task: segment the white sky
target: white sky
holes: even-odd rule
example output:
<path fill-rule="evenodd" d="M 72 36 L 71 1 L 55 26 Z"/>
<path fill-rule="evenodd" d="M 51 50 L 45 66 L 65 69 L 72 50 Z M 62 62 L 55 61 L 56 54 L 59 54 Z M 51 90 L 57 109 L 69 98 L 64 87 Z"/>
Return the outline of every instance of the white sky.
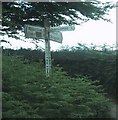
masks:
<path fill-rule="evenodd" d="M 63 36 L 63 40 L 62 44 L 54 42 L 51 42 L 51 50 L 55 50 L 61 48 L 63 46 L 68 46 L 70 47 L 75 46 L 79 43 L 90 44 L 92 43 L 97 45 L 101 45 L 106 44 L 111 45 L 116 44 L 116 8 L 115 8 L 111 10 L 109 18 L 111 19 L 112 23 L 107 22 L 102 20 L 96 21 L 91 20 L 86 23 L 80 24 L 82 25 L 75 26 L 75 30 L 74 31 L 70 31 L 62 32 Z M 32 44 L 20 41 L 13 39 L 9 39 L 12 45 L 11 48 L 16 48 L 16 49 L 21 47 L 24 48 L 33 48 L 36 46 Z M 44 42 L 39 42 L 38 45 L 44 48 Z M 10 45 L 5 43 L 4 44 L 5 46 L 10 47 Z M 106 1 L 110 1 L 108 0 L 103 0 Z M 113 0 L 111 1 L 116 1 L 114 0 Z"/>
<path fill-rule="evenodd" d="M 112 22 L 112 23 L 107 22 L 102 20 L 98 21 L 91 20 L 86 23 L 80 24 L 82 25 L 76 26 L 76 27 L 75 31 L 69 32 L 71 31 L 65 32 L 63 32 L 63 45 L 66 45 L 73 46 L 77 45 L 77 43 L 91 44 L 92 43 L 98 45 L 108 44 L 109 45 L 116 44 L 116 9 L 113 9 L 110 13 L 109 19 L 110 18 Z"/>

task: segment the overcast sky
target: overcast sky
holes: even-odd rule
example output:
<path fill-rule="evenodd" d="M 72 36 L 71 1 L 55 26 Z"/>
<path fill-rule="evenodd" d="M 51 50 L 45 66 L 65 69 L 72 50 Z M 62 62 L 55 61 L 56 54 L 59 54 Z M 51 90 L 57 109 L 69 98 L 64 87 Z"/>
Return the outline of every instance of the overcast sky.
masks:
<path fill-rule="evenodd" d="M 116 44 L 116 8 L 112 9 L 109 16 L 107 16 L 111 19 L 112 23 L 107 22 L 102 20 L 96 21 L 91 20 L 87 22 L 77 26 L 75 26 L 75 30 L 74 31 L 70 31 L 62 32 L 63 36 L 63 40 L 62 44 L 54 42 L 51 42 L 51 50 L 55 50 L 61 48 L 63 46 L 67 46 L 72 47 L 70 46 L 75 46 L 79 43 L 89 44 L 94 43 L 92 44 L 100 45 L 107 44 L 113 46 L 111 45 Z M 12 45 L 11 47 L 14 48 L 18 48 L 22 47 L 29 48 L 33 48 L 36 46 L 34 45 L 33 44 L 19 41 L 17 41 L 14 39 L 11 40 L 9 39 Z M 39 42 L 38 45 L 44 48 L 44 42 Z M 10 45 L 8 44 L 6 44 L 7 47 L 10 47 Z M 104 0 L 104 2 L 106 1 L 110 1 L 108 0 Z M 116 0 L 111 0 L 114 1 Z M 5 45 L 5 43 L 3 44 Z"/>
<path fill-rule="evenodd" d="M 111 19 L 112 23 L 107 22 L 102 20 L 98 21 L 91 20 L 86 23 L 80 24 L 82 25 L 76 26 L 76 27 L 75 31 L 69 32 L 71 31 L 65 32 L 63 32 L 63 43 L 61 44 L 71 46 L 76 46 L 78 42 L 79 43 L 90 44 L 92 43 L 97 45 L 101 45 L 106 44 L 111 45 L 116 44 L 116 9 L 112 9 L 114 10 L 111 10 L 109 17 Z M 58 43 L 55 44 L 53 41 L 53 45 L 56 44 L 54 45 L 60 46 L 62 45 L 58 45 Z"/>

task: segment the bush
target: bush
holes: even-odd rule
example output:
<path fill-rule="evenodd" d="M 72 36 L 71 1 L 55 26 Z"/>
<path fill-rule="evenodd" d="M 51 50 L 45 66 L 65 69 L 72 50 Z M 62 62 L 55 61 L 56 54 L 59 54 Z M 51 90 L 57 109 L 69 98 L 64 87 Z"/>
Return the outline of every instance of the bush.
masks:
<path fill-rule="evenodd" d="M 23 60 L 22 57 L 18 58 L 14 57 L 3 56 L 3 118 L 96 118 L 109 117 L 110 104 L 110 100 L 105 97 L 104 94 L 103 90 L 101 86 L 96 86 L 94 82 L 85 77 L 70 78 L 65 72 L 62 72 L 61 68 L 55 67 L 54 67 L 52 71 L 52 75 L 50 78 L 46 78 L 43 66 L 41 63 L 37 63 L 35 62 L 29 63 L 28 60 Z"/>

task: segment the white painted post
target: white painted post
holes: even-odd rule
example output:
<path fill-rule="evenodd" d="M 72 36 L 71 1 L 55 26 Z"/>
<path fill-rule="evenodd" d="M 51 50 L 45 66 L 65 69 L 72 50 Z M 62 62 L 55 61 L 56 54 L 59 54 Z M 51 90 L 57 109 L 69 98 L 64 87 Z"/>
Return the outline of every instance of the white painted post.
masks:
<path fill-rule="evenodd" d="M 50 44 L 50 40 L 52 40 L 56 42 L 62 43 L 62 38 L 63 40 L 62 33 L 59 31 L 70 31 L 75 29 L 75 27 L 74 26 L 70 26 L 54 27 L 50 27 L 49 21 L 50 20 L 46 19 L 44 21 L 44 29 L 43 27 L 28 25 L 25 26 L 25 36 L 28 38 L 43 39 L 45 39 L 45 65 L 46 77 L 50 77 L 51 73 L 51 59 Z"/>
<path fill-rule="evenodd" d="M 45 19 L 44 21 L 45 35 L 45 67 L 46 73 L 46 77 L 49 77 L 51 73 L 51 56 L 50 47 L 50 43 L 49 36 L 50 38 L 49 33 L 49 31 L 50 27 L 48 19 Z"/>

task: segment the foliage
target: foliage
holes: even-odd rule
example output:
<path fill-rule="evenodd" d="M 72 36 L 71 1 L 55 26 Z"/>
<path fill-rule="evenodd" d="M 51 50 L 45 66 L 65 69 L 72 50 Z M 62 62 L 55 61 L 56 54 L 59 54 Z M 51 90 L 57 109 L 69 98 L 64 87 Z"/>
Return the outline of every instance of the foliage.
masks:
<path fill-rule="evenodd" d="M 63 67 L 64 70 L 67 71 L 68 74 L 74 77 L 76 77 L 76 73 L 77 75 L 79 74 L 90 77 L 93 80 L 99 80 L 100 82 L 104 87 L 109 94 L 111 96 L 116 99 L 116 90 L 117 86 L 116 81 L 116 57 L 117 59 L 116 53 L 117 51 L 113 50 L 115 51 L 105 48 L 102 47 L 102 50 L 98 50 L 90 48 L 87 48 L 89 47 L 83 45 L 83 47 L 77 46 L 77 47 L 73 49 L 69 48 L 58 51 L 53 53 L 54 65 L 58 64 Z"/>
<path fill-rule="evenodd" d="M 111 49 L 109 46 L 105 45 L 98 47 L 94 45 L 91 45 L 91 47 L 86 46 L 81 44 L 78 45 L 78 46 L 70 48 L 68 47 L 62 49 L 58 51 L 53 51 L 52 54 L 52 63 L 54 66 L 58 66 L 63 67 L 63 70 L 67 72 L 68 75 L 72 77 L 76 77 L 76 75 L 88 76 L 90 79 L 95 80 L 99 80 L 101 85 L 103 85 L 106 91 L 109 95 L 111 97 L 116 100 L 116 90 L 117 86 L 116 81 L 116 59 L 118 58 L 117 53 L 117 51 L 113 50 L 115 48 L 111 47 Z M 7 50 L 3 50 L 3 54 L 10 55 L 19 55 L 24 56 L 24 58 L 29 60 L 30 61 L 34 61 L 38 62 L 40 60 L 44 65 L 44 52 L 40 50 L 31 50 L 21 49 L 17 50 L 5 49 Z"/>
<path fill-rule="evenodd" d="M 49 79 L 45 78 L 44 69 L 42 63 L 32 62 L 31 63 L 27 60 L 21 57 L 17 56 L 3 56 L 3 118 L 91 118 L 97 118 L 109 117 L 110 104 L 110 100 L 104 96 L 104 94 L 102 86 L 99 86 L 93 85 L 97 82 L 94 82 L 85 77 L 82 77 L 72 78 L 67 75 L 66 72 L 62 72 L 62 69 L 58 67 L 54 67 L 53 70 L 52 75 Z"/>
<path fill-rule="evenodd" d="M 35 114 L 36 111 L 32 109 L 32 108 L 27 102 L 22 100 L 18 100 L 12 97 L 11 94 L 7 93 L 8 92 L 3 92 L 2 97 L 3 95 L 3 112 L 2 110 L 3 117 L 8 118 L 29 118 L 33 117 L 31 118 L 40 117 L 38 114 Z"/>
<path fill-rule="evenodd" d="M 23 2 L 3 2 L 2 5 L 2 19 L 3 31 L 5 31 L 9 36 L 18 38 L 17 37 L 16 34 L 20 29 L 23 33 L 24 31 L 24 26 L 25 24 L 29 24 L 41 26 L 44 26 L 44 19 L 47 18 L 49 19 L 51 27 L 52 26 L 57 26 L 65 24 L 71 25 L 74 24 L 79 24 L 84 21 L 85 22 L 91 19 L 96 20 L 102 19 L 108 21 L 110 20 L 108 19 L 106 19 L 105 16 L 109 11 L 111 9 L 114 7 L 113 3 L 110 2 L 102 3 L 100 1 L 82 2 L 40 2 L 27 2 L 21 1 Z M 77 20 L 79 20 L 79 23 L 77 23 Z"/>

